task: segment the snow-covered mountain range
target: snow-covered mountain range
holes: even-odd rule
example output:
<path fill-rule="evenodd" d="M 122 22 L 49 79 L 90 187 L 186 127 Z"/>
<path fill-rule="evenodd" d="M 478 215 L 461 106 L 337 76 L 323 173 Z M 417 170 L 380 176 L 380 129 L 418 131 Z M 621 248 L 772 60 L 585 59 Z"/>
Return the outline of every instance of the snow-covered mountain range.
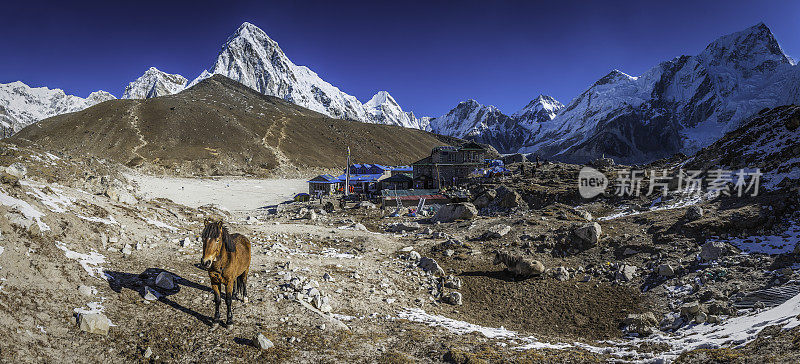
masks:
<path fill-rule="evenodd" d="M 255 25 L 245 22 L 227 40 L 210 70 L 205 70 L 191 82 L 181 75 L 163 72 L 154 67 L 149 68 L 143 75 L 130 83 L 121 97 L 125 99 L 142 99 L 174 94 L 194 85 L 214 74 L 220 74 L 235 80 L 264 94 L 278 97 L 318 112 L 337 118 L 422 129 L 427 129 L 428 118 L 418 118 L 411 112 L 405 112 L 388 92 L 380 91 L 365 104 L 322 79 L 307 67 L 295 65 L 284 53 L 276 42 Z M 71 95 L 66 95 L 60 89 L 31 88 L 20 82 L 0 84 L 0 129 L 3 137 L 11 135 L 25 126 L 42 119 L 62 113 L 76 111 L 115 97 L 107 92 L 99 91 L 84 99 Z"/>
<path fill-rule="evenodd" d="M 530 134 L 520 149 L 525 152 L 535 152 L 551 158 L 570 161 L 585 161 L 604 154 L 629 163 L 648 161 L 680 152 L 690 154 L 712 143 L 727 132 L 734 130 L 746 119 L 763 109 L 783 105 L 800 103 L 800 68 L 781 49 L 769 28 L 762 23 L 738 32 L 720 37 L 695 56 L 681 56 L 657 65 L 639 77 L 633 77 L 616 70 L 603 77 L 573 100 L 552 121 L 541 123 L 536 133 Z"/>
<path fill-rule="evenodd" d="M 19 81 L 4 84 L 0 84 L 0 137 L 8 137 L 26 126 L 43 119 L 60 114 L 78 111 L 104 101 L 115 99 L 110 93 L 101 90 L 92 93 L 86 98 L 66 94 L 62 89 L 51 89 L 44 87 L 33 88 Z"/>
<path fill-rule="evenodd" d="M 517 151 L 526 140 L 526 136 L 534 132 L 540 123 L 552 120 L 563 105 L 549 96 L 540 95 L 529 103 L 522 109 L 510 116 L 504 115 L 497 107 L 481 105 L 476 100 L 470 100 L 460 103 L 446 114 L 430 120 L 428 130 L 439 134 L 474 140 L 483 143 L 490 144 L 502 153 L 511 153 Z"/>
<path fill-rule="evenodd" d="M 502 152 L 536 153 L 548 158 L 576 162 L 583 162 L 605 155 L 627 163 L 646 162 L 680 152 L 691 154 L 740 126 L 741 122 L 764 108 L 800 103 L 800 66 L 783 52 L 768 27 L 761 23 L 742 31 L 720 37 L 697 56 L 681 56 L 657 65 L 639 77 L 633 77 L 614 69 L 575 98 L 565 107 L 550 97 L 540 96 L 524 108 L 508 117 L 492 106 L 482 106 L 471 100 L 460 104 L 446 115 L 430 120 L 431 130 L 435 132 L 490 143 Z"/>
<path fill-rule="evenodd" d="M 379 91 L 366 104 L 325 81 L 307 67 L 295 65 L 274 40 L 253 24 L 243 23 L 224 43 L 212 67 L 204 71 L 190 83 L 181 75 L 166 73 L 152 67 L 126 88 L 123 98 L 147 98 L 177 93 L 214 74 L 224 75 L 264 94 L 278 97 L 318 112 L 337 118 L 415 128 L 491 144 L 503 153 L 534 152 L 546 158 L 580 162 L 606 155 L 627 163 L 648 161 L 678 152 L 691 153 L 714 142 L 726 132 L 736 129 L 742 121 L 764 108 L 800 102 L 800 66 L 784 54 L 768 27 L 764 23 L 718 38 L 696 56 L 682 56 L 663 62 L 636 78 L 615 69 L 601 78 L 565 106 L 549 96 L 540 95 L 523 108 L 509 116 L 492 106 L 484 106 L 473 100 L 462 102 L 446 114 L 438 118 L 418 117 L 407 111 L 386 91 Z M 0 125 L 3 135 L 8 135 L 35 121 L 64 112 L 76 111 L 114 97 L 103 91 L 92 93 L 87 99 L 65 94 L 59 89 L 31 88 L 19 82 L 0 84 Z"/>

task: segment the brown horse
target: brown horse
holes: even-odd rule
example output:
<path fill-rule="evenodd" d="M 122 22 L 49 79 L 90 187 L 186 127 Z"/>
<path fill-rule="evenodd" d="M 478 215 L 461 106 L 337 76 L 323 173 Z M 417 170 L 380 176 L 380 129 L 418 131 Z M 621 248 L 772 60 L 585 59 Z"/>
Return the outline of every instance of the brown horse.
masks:
<path fill-rule="evenodd" d="M 247 303 L 247 291 L 246 286 L 251 257 L 251 249 L 249 240 L 241 234 L 230 234 L 222 221 L 212 221 L 207 219 L 202 233 L 203 251 L 201 262 L 201 266 L 208 271 L 214 295 L 215 311 L 212 325 L 216 324 L 220 318 L 221 290 L 224 285 L 227 310 L 227 326 L 233 325 L 232 302 L 234 293 L 241 293 Z"/>

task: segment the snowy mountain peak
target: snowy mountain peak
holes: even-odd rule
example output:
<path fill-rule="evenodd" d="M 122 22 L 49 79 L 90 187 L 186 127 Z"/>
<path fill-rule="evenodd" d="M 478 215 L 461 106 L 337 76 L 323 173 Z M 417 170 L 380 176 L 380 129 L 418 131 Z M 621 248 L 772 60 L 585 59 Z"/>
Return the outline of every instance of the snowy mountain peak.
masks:
<path fill-rule="evenodd" d="M 386 91 L 379 91 L 366 103 L 363 105 L 367 108 L 374 108 L 380 105 L 388 104 L 389 105 L 395 105 L 399 106 L 394 98 Z"/>
<path fill-rule="evenodd" d="M 770 29 L 763 22 L 746 29 L 723 36 L 710 43 L 699 56 L 707 61 L 719 64 L 734 64 L 741 67 L 760 67 L 764 62 L 792 64 L 790 60 L 781 48 Z"/>
<path fill-rule="evenodd" d="M 185 88 L 188 81 L 186 78 L 178 74 L 169 74 L 159 70 L 155 67 L 150 67 L 145 73 L 127 86 L 122 97 L 124 99 L 139 99 L 150 98 L 177 93 Z"/>
<path fill-rule="evenodd" d="M 250 23 L 243 23 L 223 46 L 214 65 L 207 74 L 220 74 L 237 81 L 263 94 L 279 97 L 312 110 L 337 118 L 368 121 L 364 106 L 354 97 L 344 93 L 337 88 L 321 79 L 317 74 L 306 67 L 298 66 L 291 62 L 279 47 L 277 42 L 273 40 L 262 30 Z M 196 83 L 203 75 L 191 83 Z"/>
<path fill-rule="evenodd" d="M 428 128 L 428 118 L 419 119 L 411 112 L 405 112 L 391 95 L 386 91 L 379 91 L 366 103 L 363 106 L 368 117 L 368 122 L 382 124 L 403 126 L 409 128 L 423 129 L 424 130 Z"/>
<path fill-rule="evenodd" d="M 564 108 L 564 105 L 552 97 L 545 95 L 540 95 L 531 101 L 523 108 L 512 115 L 513 118 L 516 119 L 521 126 L 529 131 L 534 132 L 538 129 L 538 123 L 546 122 L 555 118 L 558 113 Z"/>
<path fill-rule="evenodd" d="M 514 118 L 524 117 L 525 115 L 538 113 L 542 111 L 550 115 L 549 119 L 552 119 L 558 111 L 562 109 L 565 106 L 551 96 L 541 95 L 541 94 L 532 100 L 523 108 L 512 115 Z"/>
<path fill-rule="evenodd" d="M 594 85 L 597 86 L 616 83 L 622 81 L 632 81 L 636 80 L 636 77 L 633 77 L 625 73 L 618 70 L 618 69 L 614 69 L 606 75 L 601 78 L 597 81 L 596 81 Z"/>

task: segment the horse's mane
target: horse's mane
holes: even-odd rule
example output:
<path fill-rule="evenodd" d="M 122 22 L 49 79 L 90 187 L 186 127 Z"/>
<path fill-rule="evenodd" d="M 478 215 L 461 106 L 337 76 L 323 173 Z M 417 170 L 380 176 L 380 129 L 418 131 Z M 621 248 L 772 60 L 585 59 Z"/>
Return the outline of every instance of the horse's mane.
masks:
<path fill-rule="evenodd" d="M 220 222 L 213 222 L 206 225 L 202 233 L 202 237 L 203 241 L 219 237 L 221 232 L 222 241 L 224 245 L 225 249 L 230 252 L 235 252 L 236 250 L 235 244 L 231 236 L 228 231 L 227 227 L 223 226 L 223 224 L 220 220 Z"/>

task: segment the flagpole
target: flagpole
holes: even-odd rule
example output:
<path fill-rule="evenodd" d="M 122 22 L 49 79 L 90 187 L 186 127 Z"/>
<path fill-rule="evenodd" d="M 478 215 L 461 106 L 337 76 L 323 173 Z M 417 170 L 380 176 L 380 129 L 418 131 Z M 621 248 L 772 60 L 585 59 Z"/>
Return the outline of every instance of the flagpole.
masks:
<path fill-rule="evenodd" d="M 350 149 L 348 145 L 347 150 L 347 155 L 346 174 L 346 178 L 344 190 L 345 192 L 345 196 L 349 196 L 349 192 L 350 172 L 349 168 L 350 164 Z"/>

